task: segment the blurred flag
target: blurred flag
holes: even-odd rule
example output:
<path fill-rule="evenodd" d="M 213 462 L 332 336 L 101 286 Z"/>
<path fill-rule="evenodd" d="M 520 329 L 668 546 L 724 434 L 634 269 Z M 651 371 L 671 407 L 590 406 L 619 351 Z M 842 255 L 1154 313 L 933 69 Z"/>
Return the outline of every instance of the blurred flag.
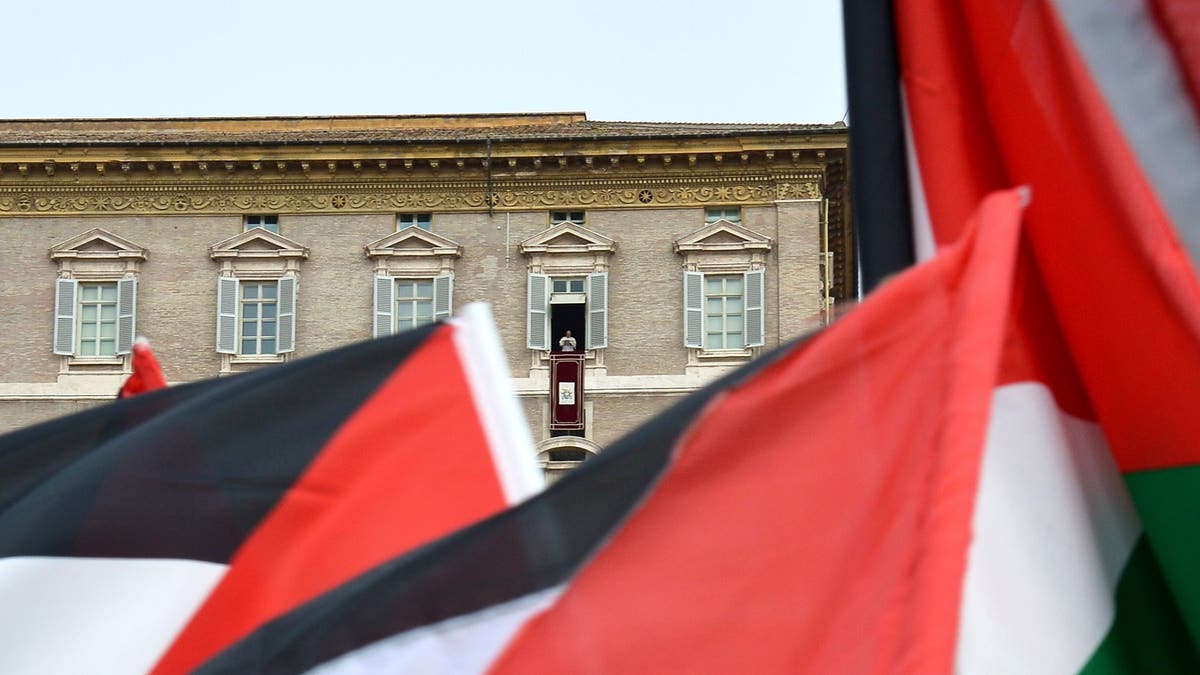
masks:
<path fill-rule="evenodd" d="M 508 386 L 508 372 L 486 308 L 472 307 L 461 318 L 247 374 L 162 389 L 0 436 L 0 618 L 2 672 L 185 672 L 271 619 L 393 557 L 523 499 L 541 487 L 531 439 Z"/>
<path fill-rule="evenodd" d="M 201 668 L 199 672 L 503 672 L 936 672 L 949 670 L 981 450 L 1010 304 L 1021 195 L 1010 190 L 983 202 L 976 232 L 935 260 L 900 276 L 822 333 L 758 361 L 681 402 L 527 503 L 360 577 L 263 627 Z"/>
<path fill-rule="evenodd" d="M 853 185 L 864 280 L 881 279 L 905 263 L 905 251 L 922 259 L 959 238 L 964 217 L 988 191 L 1021 184 L 1033 187 L 1016 282 L 1017 302 L 992 407 L 957 638 L 954 670 L 974 673 L 999 667 L 1016 672 L 1196 672 L 1200 641 L 1200 546 L 1200 362 L 1200 291 L 1194 271 L 1200 256 L 1200 134 L 1195 98 L 1200 49 L 1200 15 L 1194 4 L 1169 0 L 978 2 L 921 0 L 899 3 L 845 3 L 854 164 L 864 181 Z M 912 242 L 890 243 L 910 232 Z"/>
<path fill-rule="evenodd" d="M 118 398 L 127 398 L 142 393 L 166 387 L 167 385 L 160 366 L 147 341 L 143 338 L 137 338 L 132 347 L 132 373 L 119 390 Z"/>

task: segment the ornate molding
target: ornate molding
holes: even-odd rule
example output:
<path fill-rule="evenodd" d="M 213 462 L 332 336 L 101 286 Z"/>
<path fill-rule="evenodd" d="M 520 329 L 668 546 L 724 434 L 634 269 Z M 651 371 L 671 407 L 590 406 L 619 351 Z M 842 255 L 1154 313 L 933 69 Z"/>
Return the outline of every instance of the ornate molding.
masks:
<path fill-rule="evenodd" d="M 109 184 L 67 185 L 49 183 L 0 186 L 0 215 L 69 215 L 240 214 L 260 212 L 309 213 L 389 212 L 418 209 L 446 211 L 483 211 L 489 208 L 504 210 L 555 208 L 653 208 L 699 206 L 711 204 L 768 205 L 779 199 L 816 199 L 821 197 L 821 172 L 799 171 L 781 175 L 720 176 L 665 178 L 617 178 L 565 180 L 497 180 L 490 196 L 483 181 L 401 182 L 366 181 L 356 182 L 296 183 L 279 181 L 229 184 L 194 183 L 113 185 Z"/>

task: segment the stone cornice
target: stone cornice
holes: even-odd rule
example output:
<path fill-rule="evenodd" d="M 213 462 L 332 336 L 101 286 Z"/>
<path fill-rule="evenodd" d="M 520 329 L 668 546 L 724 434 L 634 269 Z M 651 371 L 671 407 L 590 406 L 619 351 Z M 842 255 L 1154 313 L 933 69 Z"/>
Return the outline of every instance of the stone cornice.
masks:
<path fill-rule="evenodd" d="M 376 213 L 420 209 L 444 211 L 487 211 L 490 204 L 486 181 L 477 178 L 457 179 L 450 175 L 440 180 L 392 180 L 349 176 L 343 181 L 158 181 L 154 182 L 102 181 L 85 184 L 49 181 L 12 183 L 0 180 L 0 215 L 222 214 L 266 212 L 293 213 L 343 212 Z M 622 172 L 612 176 L 556 179 L 533 177 L 520 179 L 498 178 L 493 181 L 490 199 L 492 210 L 532 210 L 554 207 L 586 208 L 664 208 L 699 206 L 709 204 L 767 205 L 782 199 L 820 199 L 823 172 L 817 167 L 782 171 L 713 172 L 640 176 Z"/>

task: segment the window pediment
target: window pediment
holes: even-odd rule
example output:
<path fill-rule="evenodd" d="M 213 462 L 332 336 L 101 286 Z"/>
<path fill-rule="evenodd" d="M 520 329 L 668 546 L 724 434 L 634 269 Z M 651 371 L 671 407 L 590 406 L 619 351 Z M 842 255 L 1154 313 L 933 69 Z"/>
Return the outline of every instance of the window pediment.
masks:
<path fill-rule="evenodd" d="M 460 257 L 462 253 L 462 246 L 447 237 L 416 227 L 408 227 L 365 245 L 366 256 L 373 259 L 382 257 L 409 256 Z"/>
<path fill-rule="evenodd" d="M 552 254 L 575 253 L 613 253 L 616 247 L 615 241 L 575 223 L 561 222 L 521 242 L 519 249 L 523 254 L 546 253 Z"/>
<path fill-rule="evenodd" d="M 260 227 L 256 227 L 210 246 L 210 256 L 214 259 L 249 258 L 288 258 L 307 259 L 309 252 L 307 248 L 288 238 Z"/>
<path fill-rule="evenodd" d="M 771 239 L 738 224 L 725 220 L 718 220 L 676 240 L 674 247 L 677 253 L 698 252 L 769 251 L 772 247 Z"/>
<path fill-rule="evenodd" d="M 128 259 L 143 261 L 147 258 L 149 251 L 145 248 L 126 239 L 99 228 L 94 228 L 54 246 L 49 251 L 51 259 L 62 260 L 71 258 L 80 260 L 91 259 L 101 260 Z"/>

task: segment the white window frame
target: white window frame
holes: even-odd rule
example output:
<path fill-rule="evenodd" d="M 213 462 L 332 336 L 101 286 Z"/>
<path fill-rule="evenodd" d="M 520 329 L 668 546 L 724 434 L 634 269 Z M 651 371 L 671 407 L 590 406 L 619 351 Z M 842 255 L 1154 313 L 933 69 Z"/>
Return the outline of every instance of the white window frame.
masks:
<path fill-rule="evenodd" d="M 552 226 L 561 223 L 571 223 L 582 227 L 586 225 L 586 211 L 581 210 L 577 211 L 569 210 L 549 211 L 549 220 Z"/>
<path fill-rule="evenodd" d="M 434 287 L 434 322 L 451 317 L 453 309 L 453 293 L 455 260 L 462 255 L 462 246 L 444 236 L 419 227 L 407 226 L 365 246 L 366 256 L 374 263 L 372 335 L 377 338 L 396 333 L 396 280 L 432 280 Z"/>
<path fill-rule="evenodd" d="M 255 227 L 210 247 L 210 257 L 220 265 L 215 296 L 215 351 L 221 355 L 220 373 L 225 374 L 260 365 L 284 362 L 292 358 L 296 350 L 296 320 L 299 295 L 299 275 L 301 263 L 308 257 L 308 249 L 284 236 L 261 227 Z M 276 283 L 276 352 L 272 354 L 242 354 L 243 309 L 242 282 L 249 283 Z"/>
<path fill-rule="evenodd" d="M 243 231 L 248 231 L 257 228 L 264 229 L 275 234 L 280 234 L 279 214 L 249 214 L 243 217 Z"/>
<path fill-rule="evenodd" d="M 706 225 L 710 224 L 723 220 L 730 223 L 741 224 L 741 207 L 733 206 L 725 206 L 723 207 L 706 207 L 704 221 Z"/>
<path fill-rule="evenodd" d="M 706 365 L 719 366 L 736 363 L 753 357 L 766 343 L 766 316 L 764 299 L 766 288 L 766 261 L 773 244 L 769 238 L 728 220 L 720 219 L 676 240 L 675 251 L 683 257 L 682 301 L 683 309 L 683 344 L 689 350 L 688 370 Z M 742 276 L 743 348 L 713 347 L 708 341 L 707 279 L 714 276 Z"/>
<path fill-rule="evenodd" d="M 428 232 L 432 232 L 432 213 L 428 212 L 415 212 L 413 213 L 399 213 L 396 217 L 396 231 L 398 232 L 409 227 L 416 227 Z"/>
<path fill-rule="evenodd" d="M 526 293 L 526 346 L 531 355 L 531 371 L 548 370 L 550 351 L 557 342 L 550 334 L 550 315 L 554 297 L 553 279 L 580 278 L 584 279 L 584 294 L 586 335 L 581 341 L 587 368 L 595 374 L 606 374 L 604 351 L 609 345 L 608 275 L 610 258 L 616 249 L 616 242 L 569 220 L 559 222 L 520 243 L 519 250 L 529 258 Z"/>
<path fill-rule="evenodd" d="M 383 337 L 444 320 L 450 317 L 453 304 L 453 273 L 447 272 L 431 276 L 399 277 L 383 274 L 376 274 L 374 281 L 374 338 Z M 401 299 L 398 294 L 399 284 L 412 283 L 419 283 L 425 281 L 430 282 L 431 292 L 430 300 L 431 320 L 427 322 L 401 327 L 398 309 Z"/>
<path fill-rule="evenodd" d="M 83 373 L 92 374 L 131 372 L 129 356 L 136 336 L 137 286 L 141 265 L 148 257 L 148 250 L 115 234 L 99 228 L 95 228 L 50 248 L 50 257 L 59 267 L 54 289 L 54 327 L 51 342 L 51 351 L 61 357 L 59 374 Z M 79 284 L 112 284 L 116 287 L 115 353 L 111 355 L 82 355 L 81 350 L 82 295 Z"/>

